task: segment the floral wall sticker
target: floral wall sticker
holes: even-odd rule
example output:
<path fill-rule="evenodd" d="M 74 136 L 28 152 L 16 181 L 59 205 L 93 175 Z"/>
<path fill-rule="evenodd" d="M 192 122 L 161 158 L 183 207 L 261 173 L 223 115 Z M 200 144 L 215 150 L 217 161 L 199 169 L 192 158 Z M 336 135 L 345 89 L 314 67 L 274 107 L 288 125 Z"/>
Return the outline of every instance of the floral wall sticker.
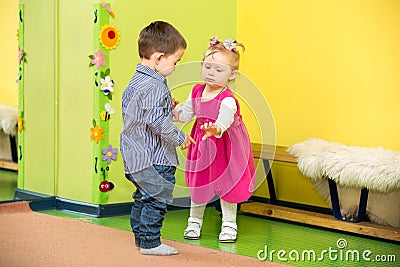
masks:
<path fill-rule="evenodd" d="M 24 175 L 25 171 L 24 164 L 24 150 L 25 144 L 24 140 L 25 135 L 24 124 L 24 99 L 25 95 L 24 84 L 25 76 L 24 78 L 25 67 L 25 63 L 27 63 L 25 50 L 24 43 L 24 4 L 19 4 L 19 23 L 17 32 L 18 48 L 18 72 L 16 81 L 18 84 L 18 147 L 18 180 L 17 187 L 24 190 Z"/>
<path fill-rule="evenodd" d="M 96 66 L 96 69 L 99 69 L 100 65 L 103 66 L 105 66 L 105 61 L 106 55 L 102 53 L 101 49 L 98 49 L 98 51 L 93 53 L 93 55 L 89 55 L 89 57 L 91 60 L 89 66 Z"/>
<path fill-rule="evenodd" d="M 21 113 L 18 117 L 17 128 L 19 133 L 21 133 L 23 129 L 23 115 L 24 115 L 22 111 Z"/>
<path fill-rule="evenodd" d="M 104 193 L 109 191 L 113 189 L 114 188 L 114 184 L 111 182 L 105 180 L 101 182 L 99 186 L 99 190 Z"/>
<path fill-rule="evenodd" d="M 115 14 L 111 9 L 109 3 L 101 2 L 94 5 L 94 17 L 93 21 L 94 25 L 94 53 L 88 56 L 90 57 L 89 67 L 94 67 L 93 77 L 93 125 L 90 136 L 93 141 L 93 156 L 94 160 L 93 177 L 93 203 L 104 204 L 108 202 L 108 191 L 114 188 L 114 184 L 108 181 L 108 173 L 110 164 L 117 159 L 118 148 L 113 147 L 109 142 L 109 126 L 111 115 L 115 113 L 109 101 L 112 101 L 113 97 L 115 82 L 112 78 L 111 74 L 110 63 L 111 51 L 115 49 L 120 43 L 120 33 L 116 26 L 109 24 L 110 17 L 115 18 Z"/>
<path fill-rule="evenodd" d="M 115 92 L 114 91 L 113 86 L 115 81 L 111 80 L 110 73 L 110 68 L 107 68 L 107 70 L 105 72 L 101 71 L 100 76 L 100 84 L 101 82 L 100 90 L 102 90 L 105 96 L 107 96 L 111 101 L 112 99 L 112 94 L 109 93 Z"/>
<path fill-rule="evenodd" d="M 117 154 L 118 150 L 117 148 L 113 148 L 112 145 L 108 145 L 108 147 L 107 149 L 103 149 L 102 152 L 104 156 L 103 155 L 102 160 L 107 161 L 109 165 L 111 162 L 111 160 L 117 160 Z"/>
<path fill-rule="evenodd" d="M 103 136 L 104 130 L 104 128 L 99 128 L 99 124 L 98 126 L 97 124 L 93 126 L 95 127 L 90 128 L 91 132 L 91 134 L 90 138 L 95 141 L 96 144 L 100 143 L 99 142 L 99 140 L 104 140 L 104 134 Z"/>
<path fill-rule="evenodd" d="M 112 18 L 115 18 L 115 16 L 114 12 L 110 9 L 105 2 L 101 2 L 101 6 L 109 13 Z"/>
<path fill-rule="evenodd" d="M 103 182 L 102 180 L 98 187 L 100 191 L 104 193 L 109 191 L 113 189 L 114 188 L 114 184 L 113 183 L 106 180 L 106 170 L 107 172 L 109 171 L 109 167 L 103 168 L 102 166 L 101 170 L 103 178 Z"/>
<path fill-rule="evenodd" d="M 115 26 L 111 25 L 107 24 L 109 25 L 105 25 L 101 28 L 99 38 L 102 45 L 105 49 L 110 50 L 116 48 L 120 41 L 120 37 L 118 29 Z"/>
<path fill-rule="evenodd" d="M 104 121 L 106 121 L 110 119 L 112 114 L 116 113 L 115 112 L 114 107 L 113 109 L 110 103 L 106 103 L 105 106 L 105 111 L 102 111 L 100 114 L 100 119 Z"/>

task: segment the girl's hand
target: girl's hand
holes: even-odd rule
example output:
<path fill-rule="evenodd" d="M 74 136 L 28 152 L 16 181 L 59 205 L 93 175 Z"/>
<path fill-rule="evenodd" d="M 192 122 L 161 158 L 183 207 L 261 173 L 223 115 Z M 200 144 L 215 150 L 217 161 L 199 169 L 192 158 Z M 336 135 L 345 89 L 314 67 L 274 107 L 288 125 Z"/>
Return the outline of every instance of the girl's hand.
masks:
<path fill-rule="evenodd" d="M 189 135 L 186 135 L 186 138 L 184 142 L 181 146 L 182 151 L 183 150 L 189 147 L 189 145 L 194 144 L 196 143 L 194 139 Z"/>
<path fill-rule="evenodd" d="M 179 103 L 179 101 L 174 99 L 173 97 L 172 99 L 172 109 L 176 109 L 175 108 Z"/>
<path fill-rule="evenodd" d="M 209 137 L 217 135 L 221 133 L 221 129 L 218 125 L 211 122 L 208 123 L 206 123 L 200 126 L 200 130 L 201 128 L 204 132 L 205 130 L 205 134 L 202 138 L 203 141 Z"/>

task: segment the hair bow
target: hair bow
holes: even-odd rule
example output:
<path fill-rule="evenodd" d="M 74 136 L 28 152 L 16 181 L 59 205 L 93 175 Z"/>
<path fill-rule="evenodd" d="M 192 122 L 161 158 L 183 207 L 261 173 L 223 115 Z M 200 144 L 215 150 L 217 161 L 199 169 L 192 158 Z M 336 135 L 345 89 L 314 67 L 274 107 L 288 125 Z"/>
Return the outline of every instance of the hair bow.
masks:
<path fill-rule="evenodd" d="M 236 41 L 230 38 L 228 39 L 227 39 L 223 42 L 223 46 L 228 50 L 232 51 L 236 51 Z"/>
<path fill-rule="evenodd" d="M 228 39 L 227 39 L 222 43 L 224 47 L 228 50 L 233 51 L 235 52 L 237 48 L 236 41 L 230 38 Z M 210 47 L 214 46 L 215 45 L 220 43 L 219 38 L 219 36 L 217 36 L 210 40 Z"/>
<path fill-rule="evenodd" d="M 210 47 L 211 47 L 219 43 L 219 36 L 214 37 L 213 39 L 211 39 L 210 43 Z"/>

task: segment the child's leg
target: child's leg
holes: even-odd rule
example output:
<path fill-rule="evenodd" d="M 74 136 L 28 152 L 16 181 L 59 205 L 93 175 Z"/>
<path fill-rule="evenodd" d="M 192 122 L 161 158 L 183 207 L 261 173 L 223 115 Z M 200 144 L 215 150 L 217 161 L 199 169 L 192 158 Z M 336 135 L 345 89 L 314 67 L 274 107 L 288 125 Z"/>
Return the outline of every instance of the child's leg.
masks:
<path fill-rule="evenodd" d="M 191 202 L 190 216 L 189 219 L 191 221 L 197 221 L 202 223 L 203 218 L 206 206 L 206 204 L 197 204 L 192 201 Z"/>
<path fill-rule="evenodd" d="M 237 226 L 236 222 L 237 208 L 237 203 L 233 203 L 227 202 L 221 199 L 220 199 L 222 214 L 222 223 L 221 232 L 219 236 L 219 241 L 222 242 L 235 242 L 237 238 Z"/>
<path fill-rule="evenodd" d="M 138 247 L 140 247 L 140 232 L 139 228 L 140 226 L 141 214 L 143 206 L 143 203 L 139 200 L 141 199 L 135 199 L 135 196 L 134 198 L 134 202 L 132 206 L 130 217 L 130 222 L 131 228 L 135 238 L 135 245 Z M 138 189 L 134 195 L 137 195 L 137 193 L 140 193 Z"/>
<path fill-rule="evenodd" d="M 206 204 L 197 204 L 192 201 L 191 202 L 190 216 L 188 220 L 188 225 L 184 232 L 184 238 L 189 239 L 199 239 L 201 235 L 201 229 L 203 221 L 203 217 L 206 206 Z"/>
<path fill-rule="evenodd" d="M 153 166 L 132 175 L 131 180 L 136 186 L 138 190 L 133 196 L 135 200 L 131 213 L 131 220 L 132 230 L 135 235 L 135 244 L 139 244 L 141 253 L 155 255 L 168 255 L 177 254 L 178 250 L 161 243 L 160 236 L 160 232 L 165 215 L 167 211 L 167 203 L 172 202 L 172 193 L 175 182 L 174 172 L 176 168 L 169 166 Z"/>
<path fill-rule="evenodd" d="M 136 175 L 130 174 L 125 174 L 126 178 L 132 182 L 136 187 L 137 188 L 134 194 L 132 194 L 132 198 L 134 199 L 134 202 L 131 209 L 130 218 L 130 222 L 131 228 L 135 238 L 135 245 L 140 248 L 140 229 L 139 229 L 141 221 L 141 213 L 143 206 L 141 199 L 143 195 L 139 189 L 139 187 L 135 181 L 134 180 L 134 176 Z"/>

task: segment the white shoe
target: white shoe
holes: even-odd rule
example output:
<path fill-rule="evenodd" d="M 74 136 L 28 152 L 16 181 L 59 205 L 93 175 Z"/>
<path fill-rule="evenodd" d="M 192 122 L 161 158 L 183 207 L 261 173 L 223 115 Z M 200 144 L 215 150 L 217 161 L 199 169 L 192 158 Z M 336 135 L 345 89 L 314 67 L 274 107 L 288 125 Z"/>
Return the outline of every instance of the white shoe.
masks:
<path fill-rule="evenodd" d="M 200 239 L 201 235 L 202 219 L 194 218 L 189 218 L 188 221 L 188 225 L 186 229 L 184 231 L 184 238 L 186 239 L 195 240 Z"/>
<path fill-rule="evenodd" d="M 232 222 L 223 222 L 222 224 L 221 231 L 219 235 L 219 242 L 224 243 L 232 243 L 236 242 L 237 238 L 237 224 Z"/>

